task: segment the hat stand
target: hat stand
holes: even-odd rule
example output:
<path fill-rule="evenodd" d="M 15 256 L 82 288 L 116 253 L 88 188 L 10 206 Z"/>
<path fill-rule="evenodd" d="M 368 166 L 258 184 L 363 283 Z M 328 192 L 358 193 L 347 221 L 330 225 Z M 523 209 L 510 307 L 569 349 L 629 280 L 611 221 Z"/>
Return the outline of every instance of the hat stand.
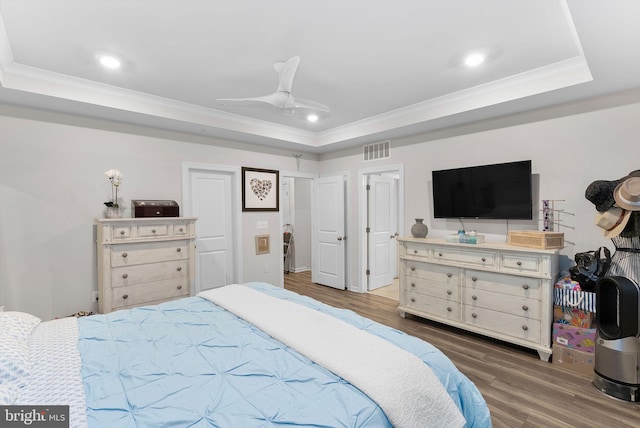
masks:
<path fill-rule="evenodd" d="M 635 305 L 634 314 L 626 313 L 620 313 L 622 307 L 616 299 L 639 299 L 638 288 L 640 281 L 640 211 L 633 211 L 627 225 L 621 234 L 611 239 L 616 249 L 611 258 L 611 264 L 602 282 L 598 284 L 597 295 L 602 293 L 602 297 L 598 296 L 598 317 L 618 319 L 619 331 L 633 331 L 635 336 L 627 333 L 605 339 L 607 335 L 604 329 L 599 328 L 596 339 L 595 349 L 594 386 L 601 391 L 611 396 L 630 402 L 640 402 L 640 333 L 640 316 L 637 309 L 639 304 Z M 627 290 L 620 287 L 615 291 L 605 287 L 614 287 L 616 283 L 616 277 L 628 278 L 634 286 Z M 616 294 L 615 298 L 608 297 Z M 603 289 L 598 288 L 602 285 Z"/>

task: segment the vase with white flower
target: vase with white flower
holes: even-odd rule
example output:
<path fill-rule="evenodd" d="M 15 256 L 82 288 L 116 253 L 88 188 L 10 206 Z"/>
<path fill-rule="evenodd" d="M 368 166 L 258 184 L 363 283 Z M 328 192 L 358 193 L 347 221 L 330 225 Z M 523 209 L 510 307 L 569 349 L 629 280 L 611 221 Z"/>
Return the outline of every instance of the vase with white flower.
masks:
<path fill-rule="evenodd" d="M 111 169 L 105 172 L 105 173 L 111 184 L 111 191 L 112 193 L 110 201 L 104 203 L 107 208 L 106 217 L 109 218 L 120 218 L 121 216 L 120 207 L 118 203 L 118 190 L 122 180 L 122 174 L 119 170 L 115 169 Z"/>

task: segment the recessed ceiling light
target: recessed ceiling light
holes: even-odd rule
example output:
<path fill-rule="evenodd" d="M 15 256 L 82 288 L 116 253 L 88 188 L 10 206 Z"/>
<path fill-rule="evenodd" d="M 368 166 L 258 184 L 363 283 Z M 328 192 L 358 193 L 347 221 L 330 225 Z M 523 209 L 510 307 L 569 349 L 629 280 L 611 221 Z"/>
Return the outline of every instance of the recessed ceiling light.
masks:
<path fill-rule="evenodd" d="M 483 63 L 485 59 L 484 55 L 480 53 L 474 53 L 467 56 L 464 61 L 465 65 L 472 67 L 477 66 Z"/>
<path fill-rule="evenodd" d="M 99 59 L 100 63 L 105 67 L 111 69 L 116 69 L 120 67 L 121 63 L 118 59 L 112 56 L 108 56 L 104 55 L 106 56 L 100 56 Z"/>
<path fill-rule="evenodd" d="M 307 116 L 307 120 L 311 122 L 315 122 L 319 119 L 318 115 L 314 114 L 310 114 Z"/>

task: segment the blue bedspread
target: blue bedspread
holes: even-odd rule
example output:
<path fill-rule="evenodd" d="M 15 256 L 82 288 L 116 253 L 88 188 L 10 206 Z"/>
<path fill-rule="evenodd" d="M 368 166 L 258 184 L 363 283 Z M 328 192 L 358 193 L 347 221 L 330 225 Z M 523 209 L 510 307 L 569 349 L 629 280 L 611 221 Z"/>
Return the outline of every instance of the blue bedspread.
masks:
<path fill-rule="evenodd" d="M 82 372 L 87 400 L 87 414 L 90 427 L 219 427 L 226 428 L 282 426 L 325 427 L 390 427 L 384 412 L 375 403 L 355 387 L 227 311 L 202 298 L 192 297 L 153 306 L 143 307 L 79 319 L 80 339 L 78 346 L 82 359 Z M 314 300 L 267 284 L 253 283 L 248 285 L 267 294 L 310 306 L 386 339 L 423 359 L 435 372 L 467 420 L 467 426 L 483 427 L 491 425 L 488 409 L 478 390 L 439 350 L 423 341 L 359 316 L 353 312 L 330 307 Z"/>

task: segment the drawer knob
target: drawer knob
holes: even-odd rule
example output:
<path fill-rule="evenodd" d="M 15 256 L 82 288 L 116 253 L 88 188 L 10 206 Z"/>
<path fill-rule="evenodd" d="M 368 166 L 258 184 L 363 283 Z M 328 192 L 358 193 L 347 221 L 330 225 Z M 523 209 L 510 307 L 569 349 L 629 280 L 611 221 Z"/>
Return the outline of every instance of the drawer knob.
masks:
<path fill-rule="evenodd" d="M 522 308 L 524 311 L 528 311 L 528 309 L 529 309 L 527 305 L 523 305 Z"/>
<path fill-rule="evenodd" d="M 442 254 L 441 252 L 437 254 L 441 257 L 443 256 L 443 253 Z"/>
<path fill-rule="evenodd" d="M 527 331 L 528 330 L 528 326 L 524 325 L 523 324 L 522 329 L 523 331 Z"/>
<path fill-rule="evenodd" d="M 415 302 L 415 298 L 411 298 L 411 300 L 410 298 L 411 302 Z"/>
<path fill-rule="evenodd" d="M 418 250 L 414 250 L 414 254 L 418 254 Z"/>
<path fill-rule="evenodd" d="M 452 273 L 447 273 L 447 277 L 450 278 L 452 277 Z"/>
<path fill-rule="evenodd" d="M 183 232 L 185 230 L 182 228 L 183 227 L 179 228 L 179 232 Z"/>
<path fill-rule="evenodd" d="M 477 319 L 477 314 L 476 313 L 472 313 L 471 317 L 475 319 L 476 317 Z"/>
<path fill-rule="evenodd" d="M 411 283 L 411 287 L 416 287 L 416 284 L 415 283 Z"/>
<path fill-rule="evenodd" d="M 182 285 L 178 285 L 177 288 L 179 290 L 183 289 L 182 288 Z"/>
<path fill-rule="evenodd" d="M 128 273 L 127 275 L 126 273 L 122 275 L 122 278 L 126 279 L 127 277 L 128 279 Z"/>
<path fill-rule="evenodd" d="M 410 269 L 411 271 L 415 271 L 415 266 L 411 266 Z"/>
<path fill-rule="evenodd" d="M 179 272 L 183 269 L 181 267 L 177 267 L 177 271 Z"/>
<path fill-rule="evenodd" d="M 481 260 L 482 262 L 486 262 L 486 258 L 484 257 L 482 257 Z"/>
<path fill-rule="evenodd" d="M 121 235 L 124 235 L 125 233 L 124 229 L 123 231 L 122 229 L 120 232 Z"/>
<path fill-rule="evenodd" d="M 472 298 L 472 300 L 476 301 L 477 300 L 477 296 L 475 295 L 473 295 Z"/>
<path fill-rule="evenodd" d="M 125 258 L 129 255 L 125 252 L 123 254 L 122 252 L 122 257 Z"/>
<path fill-rule="evenodd" d="M 177 252 L 181 252 L 181 248 L 177 248 L 176 250 Z"/>
<path fill-rule="evenodd" d="M 477 276 L 476 278 L 475 276 L 471 278 L 473 282 L 476 282 L 477 280 Z"/>
<path fill-rule="evenodd" d="M 522 287 L 523 289 L 527 290 L 529 289 L 529 285 L 527 284 L 523 284 Z"/>
<path fill-rule="evenodd" d="M 452 291 L 451 290 L 447 290 L 447 295 L 452 295 Z"/>
<path fill-rule="evenodd" d="M 151 232 L 155 234 L 156 232 L 155 228 L 154 230 L 153 228 Z"/>
<path fill-rule="evenodd" d="M 124 294 L 122 297 L 123 299 L 127 299 L 128 298 L 128 294 Z"/>
<path fill-rule="evenodd" d="M 447 307 L 447 311 L 450 312 L 452 312 L 452 308 L 451 307 Z"/>
<path fill-rule="evenodd" d="M 518 265 L 516 266 L 521 266 L 522 264 L 521 260 L 520 262 L 519 260 L 516 264 Z"/>

